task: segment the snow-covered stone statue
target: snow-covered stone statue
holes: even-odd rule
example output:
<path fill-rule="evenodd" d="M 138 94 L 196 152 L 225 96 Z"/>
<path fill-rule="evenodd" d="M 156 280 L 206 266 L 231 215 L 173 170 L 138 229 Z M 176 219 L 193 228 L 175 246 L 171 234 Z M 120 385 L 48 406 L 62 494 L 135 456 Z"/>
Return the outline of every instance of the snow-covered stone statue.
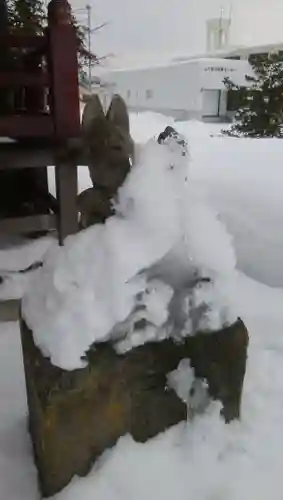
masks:
<path fill-rule="evenodd" d="M 86 190 L 80 194 L 78 200 L 80 215 L 80 224 L 83 229 L 95 223 L 104 222 L 108 217 L 114 213 L 112 201 L 118 190 L 125 180 L 130 170 L 133 159 L 134 149 L 133 141 L 130 135 L 130 128 L 128 112 L 125 104 L 123 100 L 119 95 L 115 95 L 112 99 L 110 106 L 105 116 L 99 97 L 95 94 L 85 106 L 82 119 L 82 129 L 83 145 L 88 161 L 90 177 L 93 184 L 93 187 Z"/>
<path fill-rule="evenodd" d="M 81 195 L 81 225 L 87 229 L 67 239 L 64 246 L 51 249 L 23 301 L 21 329 L 26 375 L 31 431 L 42 492 L 46 495 L 52 495 L 67 485 L 74 475 L 84 475 L 103 451 L 116 443 L 120 436 L 130 433 L 135 440 L 143 442 L 183 420 L 188 422 L 209 405 L 212 398 L 221 402 L 223 416 L 227 422 L 240 416 L 241 395 L 245 372 L 248 341 L 248 332 L 233 307 L 229 292 L 235 265 L 235 257 L 229 235 L 196 187 L 189 179 L 189 153 L 187 141 L 171 127 L 167 127 L 160 135 L 134 150 L 129 128 L 129 118 L 125 104 L 120 97 L 114 97 L 106 117 L 96 97 L 86 107 L 83 119 L 83 133 L 93 187 Z"/>

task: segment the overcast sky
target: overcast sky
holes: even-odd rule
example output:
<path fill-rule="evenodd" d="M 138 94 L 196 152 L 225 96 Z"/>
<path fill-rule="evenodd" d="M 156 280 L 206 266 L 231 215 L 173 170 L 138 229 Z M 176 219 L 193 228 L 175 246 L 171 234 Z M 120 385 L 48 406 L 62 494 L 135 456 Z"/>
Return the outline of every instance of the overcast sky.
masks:
<path fill-rule="evenodd" d="M 88 1 L 92 7 L 92 24 L 99 24 L 109 20 L 109 25 L 92 37 L 92 50 L 99 55 L 114 53 L 115 57 L 111 61 L 114 66 L 121 65 L 126 61 L 142 63 L 147 59 L 150 54 L 163 56 L 167 54 L 180 54 L 200 52 L 205 51 L 205 20 L 210 17 L 217 17 L 222 6 L 228 15 L 231 5 L 232 9 L 231 44 L 252 44 L 283 41 L 283 0 L 210 0 L 70 0 L 73 8 L 84 7 Z M 87 16 L 82 13 L 76 13 L 79 19 L 85 21 Z"/>

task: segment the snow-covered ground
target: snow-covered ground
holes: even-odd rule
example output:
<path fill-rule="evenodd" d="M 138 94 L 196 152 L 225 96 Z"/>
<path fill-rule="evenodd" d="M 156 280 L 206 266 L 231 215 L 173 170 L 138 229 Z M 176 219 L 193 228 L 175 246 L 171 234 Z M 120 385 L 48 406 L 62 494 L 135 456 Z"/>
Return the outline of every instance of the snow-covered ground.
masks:
<path fill-rule="evenodd" d="M 173 500 L 282 500 L 281 471 L 283 464 L 283 435 L 280 428 L 283 418 L 283 312 L 283 261 L 282 257 L 283 237 L 281 230 L 283 219 L 282 173 L 283 153 L 281 140 L 253 140 L 220 138 L 218 125 L 204 125 L 200 123 L 178 123 L 175 127 L 188 137 L 191 156 L 190 177 L 203 193 L 232 236 L 237 259 L 237 268 L 227 290 L 231 301 L 249 329 L 250 337 L 249 355 L 244 389 L 241 421 L 226 426 L 219 417 L 219 404 L 212 404 L 204 415 L 196 418 L 193 423 L 181 424 L 145 444 L 137 444 L 128 436 L 123 437 L 113 450 L 106 453 L 87 478 L 74 480 L 70 486 L 57 496 L 55 500 Z M 0 324 L 0 500 L 36 500 L 39 496 L 36 484 L 36 478 L 26 426 L 26 407 L 19 334 L 17 323 Z M 142 143 L 160 131 L 171 122 L 167 118 L 149 113 L 131 116 L 133 137 Z M 29 266 L 36 247 L 36 261 L 54 241 L 36 243 L 27 253 L 26 247 L 18 246 L 14 254 L 14 263 L 8 260 L 9 270 Z M 0 251 L 0 269 L 7 269 L 7 250 Z M 80 181 L 84 187 L 88 182 L 85 168 L 80 170 Z M 219 259 L 223 258 L 223 248 L 219 245 Z"/>

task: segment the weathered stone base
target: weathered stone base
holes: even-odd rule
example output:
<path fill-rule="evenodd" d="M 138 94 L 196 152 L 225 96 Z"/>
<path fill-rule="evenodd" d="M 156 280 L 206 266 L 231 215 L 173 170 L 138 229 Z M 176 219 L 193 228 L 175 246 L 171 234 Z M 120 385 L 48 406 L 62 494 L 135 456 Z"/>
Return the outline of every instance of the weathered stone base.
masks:
<path fill-rule="evenodd" d="M 169 340 L 158 343 L 152 343 L 136 348 L 124 355 L 117 355 L 109 343 L 98 345 L 96 350 L 89 353 L 89 365 L 84 370 L 66 371 L 52 365 L 41 353 L 34 343 L 32 333 L 21 320 L 21 330 L 28 399 L 31 435 L 34 447 L 35 459 L 38 470 L 40 487 L 44 496 L 53 495 L 67 485 L 75 474 L 86 475 L 96 458 L 107 448 L 112 447 L 120 436 L 130 432 L 134 439 L 142 442 L 186 418 L 186 407 L 176 395 L 174 391 L 165 389 L 167 373 L 177 368 L 181 359 L 189 357 L 197 376 L 207 379 L 211 396 L 223 402 L 223 414 L 227 422 L 239 417 L 241 394 L 245 372 L 248 340 L 248 333 L 242 321 L 238 320 L 233 326 L 212 334 L 201 334 L 187 339 L 185 343 L 177 345 Z"/>

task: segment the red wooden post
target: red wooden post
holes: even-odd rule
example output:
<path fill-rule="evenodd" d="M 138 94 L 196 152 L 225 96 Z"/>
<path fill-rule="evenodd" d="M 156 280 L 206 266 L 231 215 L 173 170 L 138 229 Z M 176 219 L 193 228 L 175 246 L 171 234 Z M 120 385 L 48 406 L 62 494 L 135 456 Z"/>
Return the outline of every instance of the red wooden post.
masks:
<path fill-rule="evenodd" d="M 51 77 L 51 113 L 54 120 L 55 134 L 55 140 L 64 145 L 65 141 L 71 137 L 78 137 L 80 133 L 80 118 L 77 49 L 77 40 L 75 30 L 72 24 L 71 9 L 67 0 L 51 0 L 48 9 L 48 17 L 49 61 Z M 59 204 L 59 237 L 61 245 L 67 235 L 77 232 L 78 228 L 77 187 L 77 166 L 73 163 L 62 163 L 58 161 L 55 167 L 57 191 L 57 197 Z"/>
<path fill-rule="evenodd" d="M 48 7 L 49 58 L 51 69 L 52 111 L 55 121 L 55 133 L 58 138 L 66 138 L 79 136 L 80 131 L 79 87 L 78 80 L 77 41 L 75 30 L 72 24 L 71 13 L 71 9 L 67 0 L 51 0 Z"/>

